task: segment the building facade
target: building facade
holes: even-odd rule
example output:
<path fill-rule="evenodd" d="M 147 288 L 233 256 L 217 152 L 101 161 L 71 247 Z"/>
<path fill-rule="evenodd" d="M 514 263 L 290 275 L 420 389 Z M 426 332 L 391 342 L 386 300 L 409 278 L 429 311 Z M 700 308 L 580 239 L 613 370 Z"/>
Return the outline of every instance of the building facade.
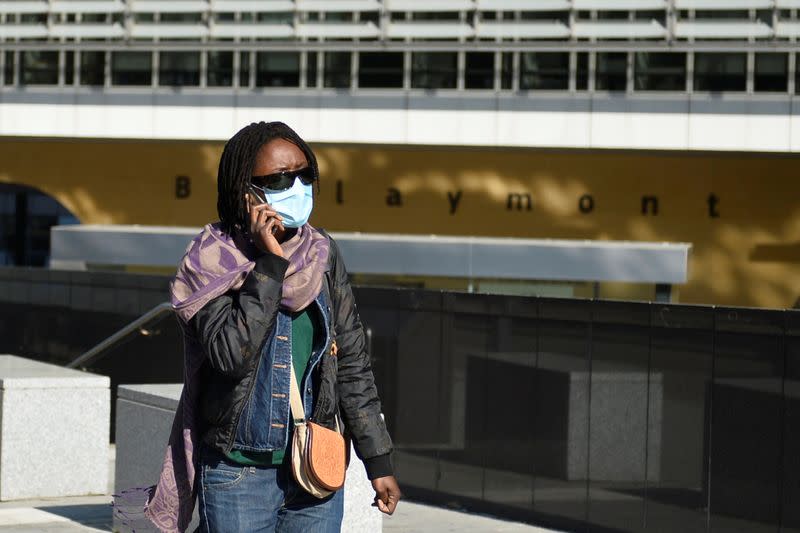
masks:
<path fill-rule="evenodd" d="M 132 0 L 30 1 L 0 1 L 0 181 L 32 187 L 53 198 L 82 222 L 199 225 L 215 218 L 216 168 L 223 141 L 252 120 L 283 120 L 312 142 L 320 157 L 323 182 L 313 222 L 332 230 L 402 233 L 692 242 L 689 283 L 677 290 L 677 301 L 790 308 L 800 299 L 800 185 L 796 176 L 800 149 L 798 42 L 800 34 L 800 0 L 354 0 L 337 2 L 317 0 Z M 601 297 L 651 298 L 651 288 L 604 286 Z M 7 244 L 20 231 L 4 223 Z M 26 221 L 9 207 L 0 216 Z"/>

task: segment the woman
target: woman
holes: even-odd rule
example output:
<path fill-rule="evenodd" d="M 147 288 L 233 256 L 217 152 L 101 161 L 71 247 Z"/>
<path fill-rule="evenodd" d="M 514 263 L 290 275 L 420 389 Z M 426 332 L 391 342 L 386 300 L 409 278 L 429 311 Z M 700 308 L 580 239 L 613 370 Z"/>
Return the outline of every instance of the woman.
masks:
<path fill-rule="evenodd" d="M 171 298 L 184 334 L 185 381 L 161 477 L 144 513 L 161 531 L 182 531 L 189 525 L 197 493 L 201 531 L 339 532 L 343 507 L 343 489 L 319 500 L 296 484 L 288 467 L 292 428 L 289 405 L 290 371 L 295 370 L 307 418 L 334 430 L 341 419 L 376 491 L 374 505 L 387 514 L 392 514 L 401 496 L 390 459 L 392 444 L 385 426 L 358 315 L 345 269 L 334 240 L 307 223 L 313 204 L 313 184 L 318 178 L 317 161 L 309 146 L 289 127 L 279 122 L 259 122 L 241 129 L 225 146 L 218 170 L 218 222 L 207 225 L 189 245 L 171 285 Z"/>

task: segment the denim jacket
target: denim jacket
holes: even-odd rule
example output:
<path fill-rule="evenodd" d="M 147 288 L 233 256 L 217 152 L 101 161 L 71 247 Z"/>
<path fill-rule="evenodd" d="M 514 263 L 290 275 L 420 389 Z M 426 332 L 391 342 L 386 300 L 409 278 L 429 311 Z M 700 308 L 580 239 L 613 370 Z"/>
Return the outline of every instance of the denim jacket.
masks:
<path fill-rule="evenodd" d="M 276 320 L 276 324 L 264 346 L 256 372 L 256 382 L 246 403 L 237 425 L 233 448 L 243 450 L 260 452 L 285 448 L 288 444 L 291 413 L 290 412 L 289 394 L 292 350 L 292 316 L 284 310 L 279 310 Z M 301 382 L 297 384 L 303 396 L 303 403 L 306 419 L 310 418 L 313 410 L 314 390 L 310 378 L 326 347 L 330 346 L 331 336 L 329 322 L 330 315 L 327 296 L 322 290 L 313 303 L 316 307 L 324 325 L 324 343 L 316 342 Z"/>

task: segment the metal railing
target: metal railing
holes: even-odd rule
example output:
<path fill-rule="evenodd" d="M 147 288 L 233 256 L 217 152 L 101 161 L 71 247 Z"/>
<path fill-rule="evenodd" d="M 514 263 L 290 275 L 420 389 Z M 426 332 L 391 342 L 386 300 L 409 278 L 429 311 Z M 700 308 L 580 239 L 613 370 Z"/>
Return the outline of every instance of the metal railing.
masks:
<path fill-rule="evenodd" d="M 67 368 L 80 368 L 88 365 L 96 360 L 99 356 L 115 346 L 125 339 L 134 332 L 138 332 L 143 335 L 147 336 L 150 332 L 142 327 L 172 311 L 172 305 L 168 302 L 164 302 L 156 306 L 145 313 L 96 345 L 66 365 Z"/>

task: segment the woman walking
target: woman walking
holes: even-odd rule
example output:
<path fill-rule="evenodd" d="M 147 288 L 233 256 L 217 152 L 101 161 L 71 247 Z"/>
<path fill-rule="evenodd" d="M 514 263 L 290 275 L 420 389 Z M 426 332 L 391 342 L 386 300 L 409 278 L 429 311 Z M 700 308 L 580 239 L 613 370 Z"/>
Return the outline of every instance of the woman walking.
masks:
<path fill-rule="evenodd" d="M 381 407 L 365 346 L 364 332 L 355 306 L 343 260 L 333 239 L 306 223 L 313 209 L 313 190 L 319 176 L 314 152 L 292 129 L 280 122 L 259 122 L 243 128 L 226 143 L 218 170 L 218 222 L 207 224 L 189 245 L 171 285 L 171 298 L 185 337 L 185 382 L 160 480 L 148 503 L 145 514 L 161 531 L 183 531 L 189 524 L 197 495 L 201 532 L 339 532 L 343 513 L 343 488 L 320 498 L 305 491 L 292 474 L 290 446 L 295 423 L 289 401 L 293 373 L 306 419 L 328 429 L 345 428 L 376 492 L 373 505 L 392 515 L 401 496 L 390 462 L 392 443 L 381 415 Z"/>

